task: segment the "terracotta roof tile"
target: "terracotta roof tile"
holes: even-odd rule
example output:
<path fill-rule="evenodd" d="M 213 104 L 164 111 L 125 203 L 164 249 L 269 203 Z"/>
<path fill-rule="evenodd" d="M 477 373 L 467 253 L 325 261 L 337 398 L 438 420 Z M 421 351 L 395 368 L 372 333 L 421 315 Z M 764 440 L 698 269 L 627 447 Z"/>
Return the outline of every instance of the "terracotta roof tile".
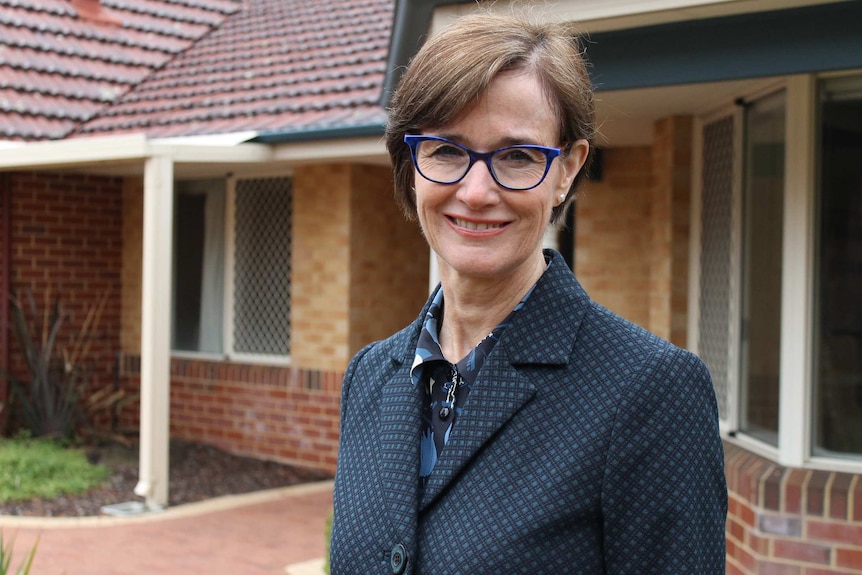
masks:
<path fill-rule="evenodd" d="M 78 125 L 87 120 L 222 23 L 226 17 L 240 8 L 241 0 L 56 0 L 0 0 L 0 138 L 24 140 L 53 139 L 65 137 Z M 98 11 L 87 11 L 88 3 Z"/>
<path fill-rule="evenodd" d="M 248 0 L 242 10 L 231 16 L 217 29 L 154 74 L 78 130 L 81 135 L 135 131 L 143 131 L 152 136 L 173 136 L 249 130 L 299 130 L 384 121 L 383 110 L 379 103 L 386 68 L 390 30 L 393 16 L 393 0 Z"/>
<path fill-rule="evenodd" d="M 22 94 L 35 93 L 54 96 L 63 96 L 71 100 L 84 100 L 101 101 L 107 103 L 113 101 L 126 89 L 120 80 L 113 77 L 103 80 L 91 76 L 87 78 L 75 77 L 70 74 L 64 75 L 55 72 L 48 82 L 27 70 L 8 68 L 0 78 L 0 89 L 7 89 L 16 91 Z"/>
<path fill-rule="evenodd" d="M 379 103 L 386 67 L 395 0 L 106 0 L 0 0 L 0 138 L 33 140 L 142 130 L 152 136 L 173 136 L 250 130 L 287 131 L 384 122 L 384 112 Z M 87 11 L 87 3 L 102 10 L 95 16 Z"/>

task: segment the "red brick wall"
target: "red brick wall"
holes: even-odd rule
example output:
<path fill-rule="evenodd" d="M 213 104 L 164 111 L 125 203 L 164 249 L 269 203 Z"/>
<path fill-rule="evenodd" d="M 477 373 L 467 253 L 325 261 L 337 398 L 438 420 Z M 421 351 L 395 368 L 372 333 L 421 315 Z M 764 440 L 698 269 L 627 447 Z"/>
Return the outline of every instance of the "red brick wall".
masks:
<path fill-rule="evenodd" d="M 46 296 L 59 297 L 69 316 L 58 340 L 57 349 L 70 348 L 72 338 L 80 329 L 90 308 L 96 305 L 105 293 L 108 300 L 87 355 L 94 362 L 93 389 L 114 383 L 115 356 L 119 349 L 120 317 L 120 268 L 122 249 L 121 180 L 117 178 L 75 174 L 25 172 L 11 174 L 8 179 L 11 195 L 11 282 L 13 291 L 32 290 L 38 309 L 44 309 Z M 24 366 L 15 336 L 10 339 L 9 364 L 15 373 L 24 374 Z M 106 425 L 110 416 L 105 412 L 101 412 L 97 420 Z"/>
<path fill-rule="evenodd" d="M 725 444 L 726 471 L 730 496 L 727 523 L 727 575 L 862 575 L 862 476 L 845 473 L 783 467 L 731 444 Z"/>
<path fill-rule="evenodd" d="M 335 468 L 339 433 L 339 401 L 343 372 L 326 372 L 281 367 L 174 358 L 171 363 L 171 437 L 206 443 L 232 453 L 289 463 L 334 472 Z M 122 362 L 122 375 L 132 389 L 140 386 L 140 357 L 127 355 Z M 137 427 L 139 404 L 128 405 L 123 420 L 126 425 Z"/>

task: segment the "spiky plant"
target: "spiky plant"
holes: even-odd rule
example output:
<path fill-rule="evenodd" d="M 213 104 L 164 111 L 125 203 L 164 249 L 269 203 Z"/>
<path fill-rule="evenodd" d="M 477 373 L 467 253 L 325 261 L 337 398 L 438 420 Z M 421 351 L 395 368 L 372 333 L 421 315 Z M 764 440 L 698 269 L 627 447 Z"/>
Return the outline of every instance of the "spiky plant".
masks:
<path fill-rule="evenodd" d="M 14 535 L 7 545 L 4 539 L 2 531 L 0 531 L 0 575 L 29 575 L 39 542 L 38 539 L 30 551 L 24 557 L 16 570 L 12 572 L 12 553 L 14 545 Z"/>
<path fill-rule="evenodd" d="M 92 367 L 85 360 L 107 299 L 104 295 L 98 303 L 90 308 L 80 329 L 72 336 L 68 345 L 57 345 L 61 331 L 69 316 L 63 309 L 59 298 L 52 298 L 49 289 L 45 294 L 44 306 L 40 312 L 31 290 L 12 298 L 15 330 L 27 370 L 27 381 L 6 373 L 12 384 L 13 397 L 10 403 L 19 410 L 22 422 L 34 437 L 46 436 L 61 439 L 71 438 L 76 424 L 84 420 L 80 401 L 83 391 L 91 377 Z"/>

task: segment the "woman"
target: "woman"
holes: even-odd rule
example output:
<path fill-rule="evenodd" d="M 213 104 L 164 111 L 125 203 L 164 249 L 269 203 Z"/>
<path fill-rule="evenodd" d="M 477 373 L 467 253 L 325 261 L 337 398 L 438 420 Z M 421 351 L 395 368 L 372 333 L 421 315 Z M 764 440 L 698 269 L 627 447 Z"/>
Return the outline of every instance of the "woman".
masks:
<path fill-rule="evenodd" d="M 710 575 L 724 573 L 724 525 L 727 500 L 714 394 L 707 371 L 698 359 L 591 302 L 558 253 L 541 249 L 545 228 L 562 217 L 588 165 L 594 131 L 594 109 L 590 84 L 574 31 L 565 24 L 534 25 L 513 18 L 485 14 L 463 18 L 428 41 L 411 64 L 394 95 L 387 134 L 399 198 L 407 216 L 416 217 L 438 260 L 441 282 L 414 323 L 388 339 L 365 347 L 352 361 L 343 381 L 342 434 L 334 496 L 335 514 L 331 545 L 333 575 L 378 573 L 471 574 L 529 573 Z"/>

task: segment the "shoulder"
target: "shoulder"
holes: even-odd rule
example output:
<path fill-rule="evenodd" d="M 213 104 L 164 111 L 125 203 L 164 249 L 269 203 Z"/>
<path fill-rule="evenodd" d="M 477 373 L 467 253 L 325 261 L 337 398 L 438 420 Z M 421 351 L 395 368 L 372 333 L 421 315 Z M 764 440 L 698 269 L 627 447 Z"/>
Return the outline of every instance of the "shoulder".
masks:
<path fill-rule="evenodd" d="M 346 403 L 352 387 L 363 382 L 383 381 L 390 370 L 394 370 L 403 365 L 409 366 L 415 352 L 416 340 L 418 336 L 417 320 L 411 324 L 385 339 L 369 343 L 354 355 L 346 369 L 342 385 L 342 404 Z"/>
<path fill-rule="evenodd" d="M 694 354 L 673 344 L 640 326 L 623 318 L 599 304 L 591 301 L 578 335 L 580 346 L 590 354 L 613 360 L 620 368 L 641 371 L 648 370 L 652 368 L 690 370 L 705 370 L 702 361 Z"/>

